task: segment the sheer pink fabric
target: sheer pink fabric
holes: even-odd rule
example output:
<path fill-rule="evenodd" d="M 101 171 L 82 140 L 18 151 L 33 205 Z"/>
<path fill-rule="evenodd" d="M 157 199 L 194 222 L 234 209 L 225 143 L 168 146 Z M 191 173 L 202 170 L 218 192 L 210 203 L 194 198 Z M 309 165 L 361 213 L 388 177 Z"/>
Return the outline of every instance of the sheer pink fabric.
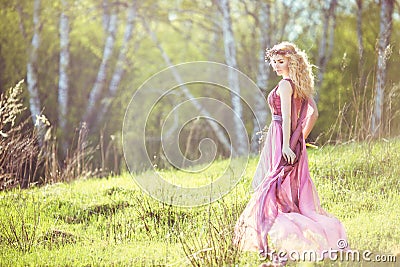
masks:
<path fill-rule="evenodd" d="M 310 176 L 304 138 L 302 134 L 302 127 L 307 115 L 308 102 L 292 98 L 292 113 L 291 120 L 292 124 L 290 146 L 295 153 L 298 161 L 291 165 L 282 158 L 282 128 L 280 98 L 276 93 L 278 86 L 268 95 L 268 102 L 273 116 L 260 157 L 253 181 L 254 192 L 248 204 L 241 215 L 235 227 L 235 237 L 234 242 L 243 250 L 262 252 L 270 252 L 270 248 L 280 251 L 299 251 L 312 250 L 318 253 L 330 249 L 338 249 L 337 242 L 341 239 L 346 240 L 345 230 L 339 220 L 329 214 L 321 208 L 318 195 Z"/>

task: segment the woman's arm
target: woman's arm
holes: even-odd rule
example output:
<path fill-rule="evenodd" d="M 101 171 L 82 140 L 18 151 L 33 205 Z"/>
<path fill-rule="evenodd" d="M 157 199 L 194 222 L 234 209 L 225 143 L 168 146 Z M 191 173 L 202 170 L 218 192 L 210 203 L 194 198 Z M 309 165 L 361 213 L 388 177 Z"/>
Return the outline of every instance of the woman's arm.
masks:
<path fill-rule="evenodd" d="M 308 109 L 312 109 L 308 112 L 312 112 L 311 115 L 308 115 L 303 127 L 303 134 L 305 140 L 308 137 L 314 126 L 319 114 L 318 113 L 317 105 L 312 97 L 310 97 L 308 101 Z"/>
<path fill-rule="evenodd" d="M 283 80 L 279 83 L 279 87 L 278 89 L 281 101 L 282 123 L 283 138 L 282 147 L 282 155 L 288 163 L 292 164 L 296 156 L 290 148 L 289 142 L 290 142 L 291 118 L 291 98 L 293 91 L 290 82 L 286 81 L 287 80 Z"/>

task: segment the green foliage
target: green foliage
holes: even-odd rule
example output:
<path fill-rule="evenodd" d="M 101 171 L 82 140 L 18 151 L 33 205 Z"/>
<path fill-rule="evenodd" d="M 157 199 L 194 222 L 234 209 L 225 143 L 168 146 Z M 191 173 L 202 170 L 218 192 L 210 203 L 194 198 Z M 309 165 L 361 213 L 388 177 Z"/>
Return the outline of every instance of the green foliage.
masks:
<path fill-rule="evenodd" d="M 167 66 L 158 48 L 146 30 L 142 20 L 147 22 L 171 60 L 173 64 L 201 60 L 225 62 L 223 38 L 221 30 L 221 16 L 215 4 L 210 0 L 184 1 L 137 1 L 137 15 L 132 39 L 128 45 L 127 59 L 124 75 L 115 98 L 100 100 L 111 103 L 108 113 L 102 118 L 100 125 L 90 129 L 90 139 L 95 144 L 100 143 L 100 130 L 104 147 L 114 146 L 115 157 L 121 159 L 122 154 L 121 142 L 113 141 L 115 137 L 120 138 L 125 111 L 132 96 L 144 81 Z M 358 44 L 357 40 L 355 6 L 354 1 L 339 6 L 336 18 L 333 53 L 328 63 L 322 86 L 319 90 L 320 100 L 318 104 L 320 116 L 312 135 L 313 140 L 319 135 L 318 142 L 357 140 L 367 138 L 375 82 L 376 46 L 379 30 L 379 4 L 375 1 L 364 1 L 363 24 L 363 34 L 365 62 L 363 68 L 367 82 L 365 88 L 359 88 Z M 75 1 L 67 0 L 68 7 L 65 11 L 70 20 L 70 64 L 68 68 L 69 86 L 67 131 L 55 131 L 60 141 L 65 138 L 68 143 L 72 143 L 77 128 L 86 109 L 89 94 L 97 75 L 102 58 L 106 35 L 103 19 L 105 12 L 103 5 L 93 0 Z M 26 69 L 33 30 L 33 2 L 14 1 L 1 2 L 0 17 L 0 80 L 3 91 L 26 76 Z M 44 113 L 52 125 L 57 127 L 58 111 L 57 95 L 60 45 L 58 27 L 62 4 L 58 1 L 41 0 L 40 36 L 41 42 L 38 53 L 39 95 Z M 294 3 L 290 8 L 285 1 L 271 1 L 271 33 L 269 37 L 274 43 L 283 40 L 294 41 L 309 54 L 312 62 L 316 64 L 322 30 L 320 21 L 323 16 L 320 4 L 309 0 Z M 261 1 L 231 1 L 231 14 L 237 53 L 238 68 L 255 81 L 257 77 L 259 52 L 266 48 L 259 43 L 261 25 L 257 18 Z M 399 50 L 400 31 L 393 30 L 391 40 L 392 52 L 388 62 L 386 98 L 384 114 L 387 136 L 397 136 L 400 130 L 400 108 L 398 67 L 400 63 Z M 118 28 L 115 45 L 104 82 L 106 88 L 109 84 L 121 46 L 126 23 L 126 1 L 109 2 L 118 13 Z M 158 133 L 161 121 L 154 117 L 148 124 L 151 134 Z M 271 72 L 266 89 L 272 89 L 279 78 Z M 252 115 L 246 110 L 243 118 L 247 128 L 252 128 Z M 397 10 L 395 10 L 393 29 L 397 29 L 400 24 Z M 109 170 L 121 167 L 113 166 L 111 158 L 106 164 Z M 29 96 L 25 90 L 23 102 L 28 106 Z M 154 111 L 161 115 L 170 104 Z M 150 152 L 159 156 L 159 145 Z M 96 155 L 94 161 L 100 166 L 100 156 Z M 183 138 L 187 137 L 187 132 L 183 131 Z M 199 96 L 208 90 L 199 91 Z M 198 136 L 205 136 L 203 131 Z"/>
<path fill-rule="evenodd" d="M 364 65 L 359 67 L 359 51 L 356 27 L 356 16 L 348 13 L 338 14 L 332 58 L 329 61 L 322 86 L 319 90 L 320 101 L 318 105 L 320 116 L 316 124 L 314 134 L 323 133 L 320 139 L 322 143 L 333 140 L 334 141 L 363 140 L 368 137 L 375 91 L 376 49 L 379 30 L 379 5 L 373 2 L 365 2 L 364 6 L 362 30 L 364 49 Z M 385 89 L 384 110 L 385 131 L 387 136 L 396 136 L 398 132 L 397 126 L 399 119 L 397 110 L 399 102 L 394 100 L 394 95 L 398 95 L 398 84 L 400 83 L 395 65 L 399 62 L 399 55 L 393 52 L 388 59 L 387 84 Z M 393 31 L 391 42 L 393 51 L 398 51 L 399 36 L 397 32 Z M 364 88 L 360 88 L 361 70 L 365 76 L 366 83 Z M 400 23 L 395 18 L 392 25 L 394 30 Z"/>
<path fill-rule="evenodd" d="M 255 157 L 250 159 L 242 179 L 233 191 L 222 199 L 209 206 L 193 208 L 183 208 L 171 206 L 158 202 L 142 192 L 127 174 L 117 177 L 98 179 L 80 180 L 65 184 L 61 183 L 20 191 L 0 192 L 0 265 L 35 265 L 70 266 L 105 265 L 132 266 L 165 265 L 191 265 L 198 266 L 244 264 L 257 265 L 261 263 L 256 253 L 240 253 L 230 243 L 236 221 L 250 197 L 250 183 L 259 158 Z M 323 207 L 342 221 L 347 231 L 350 247 L 361 251 L 368 249 L 375 254 L 399 255 L 400 232 L 398 215 L 400 211 L 399 184 L 400 169 L 398 164 L 400 157 L 397 152 L 400 147 L 400 140 L 389 140 L 388 142 L 366 143 L 352 143 L 345 145 L 325 146 L 318 150 L 309 150 L 309 161 L 312 175 Z M 173 170 L 165 170 L 164 177 L 175 177 L 175 182 L 187 180 L 187 175 Z M 212 171 L 215 176 L 225 169 L 226 161 L 218 161 Z M 340 266 L 353 266 L 354 262 L 342 262 Z M 331 262 L 327 261 L 322 266 L 331 266 Z M 288 266 L 297 266 L 290 262 Z"/>

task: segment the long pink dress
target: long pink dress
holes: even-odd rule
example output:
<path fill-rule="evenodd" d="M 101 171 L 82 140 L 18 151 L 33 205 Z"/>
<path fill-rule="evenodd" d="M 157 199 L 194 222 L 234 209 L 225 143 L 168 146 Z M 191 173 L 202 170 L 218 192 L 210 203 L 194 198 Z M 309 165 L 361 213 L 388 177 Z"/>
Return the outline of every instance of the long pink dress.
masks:
<path fill-rule="evenodd" d="M 318 195 L 310 175 L 304 139 L 302 135 L 302 128 L 306 119 L 308 102 L 292 97 L 291 135 L 290 146 L 295 153 L 298 161 L 291 165 L 282 158 L 282 124 L 280 96 L 276 94 L 279 84 L 268 94 L 268 102 L 273 115 L 253 181 L 254 192 L 248 204 L 241 215 L 235 227 L 235 236 L 234 241 L 242 250 L 262 252 L 281 251 L 296 251 L 300 252 L 310 250 L 320 253 L 329 249 L 338 249 L 338 240 L 347 240 L 344 228 L 339 220 L 329 214 L 321 208 Z M 293 83 L 289 80 L 294 88 Z"/>

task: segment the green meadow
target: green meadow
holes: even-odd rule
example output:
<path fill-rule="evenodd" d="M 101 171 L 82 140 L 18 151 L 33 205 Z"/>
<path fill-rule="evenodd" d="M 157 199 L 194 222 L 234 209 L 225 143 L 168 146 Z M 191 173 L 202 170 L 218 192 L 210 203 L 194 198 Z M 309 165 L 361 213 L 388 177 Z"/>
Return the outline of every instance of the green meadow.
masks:
<path fill-rule="evenodd" d="M 0 266 L 218 266 L 258 266 L 263 263 L 256 253 L 242 253 L 231 246 L 232 230 L 237 219 L 250 197 L 250 187 L 258 157 L 253 155 L 249 160 L 243 173 L 232 168 L 231 176 L 239 181 L 236 187 L 226 195 L 210 205 L 187 208 L 172 206 L 160 202 L 150 197 L 139 188 L 130 174 L 126 173 L 118 177 L 82 179 L 67 183 L 59 183 L 22 190 L 16 189 L 0 193 Z M 393 139 L 370 143 L 350 143 L 342 145 L 329 145 L 308 151 L 310 170 L 323 207 L 342 221 L 346 229 L 350 248 L 362 252 L 368 249 L 370 261 L 335 261 L 327 260 L 315 264 L 290 262 L 286 266 L 400 266 L 400 140 Z M 218 177 L 229 165 L 228 160 L 218 160 L 200 176 L 174 170 L 160 170 L 166 180 L 178 185 L 195 187 L 205 185 Z M 378 264 L 376 256 L 380 256 L 381 261 L 397 261 Z M 137 176 L 151 176 L 151 172 L 143 172 Z"/>

